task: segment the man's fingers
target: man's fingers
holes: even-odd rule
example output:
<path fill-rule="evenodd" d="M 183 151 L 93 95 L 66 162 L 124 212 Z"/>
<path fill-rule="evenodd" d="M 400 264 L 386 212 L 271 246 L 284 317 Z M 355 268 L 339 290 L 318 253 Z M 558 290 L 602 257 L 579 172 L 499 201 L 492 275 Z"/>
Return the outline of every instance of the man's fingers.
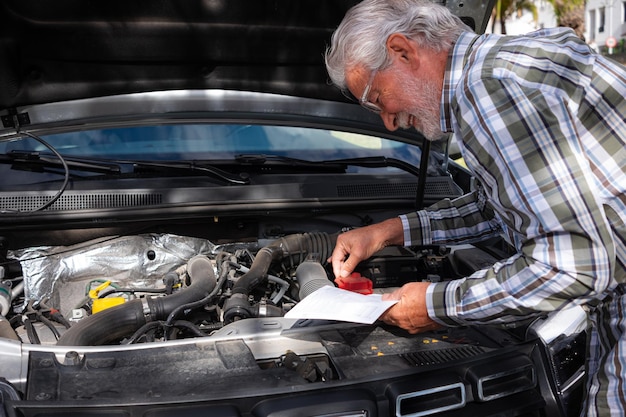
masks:
<path fill-rule="evenodd" d="M 355 257 L 354 255 L 350 255 L 341 265 L 340 271 L 338 276 L 345 277 L 343 278 L 350 276 L 350 275 L 354 270 L 359 261 L 357 259 L 355 262 Z"/>
<path fill-rule="evenodd" d="M 355 248 L 351 245 L 346 245 L 338 241 L 336 246 L 331 256 L 330 261 L 332 265 L 333 272 L 336 278 L 341 277 L 347 277 L 351 274 L 362 259 L 354 253 Z"/>
<path fill-rule="evenodd" d="M 331 258 L 333 268 L 333 272 L 336 278 L 343 277 L 348 277 L 354 270 L 359 261 L 354 261 L 355 257 L 350 255 L 347 259 L 343 260 L 344 259 L 336 260 L 336 258 Z"/>
<path fill-rule="evenodd" d="M 333 271 L 335 277 L 339 277 L 342 268 L 346 257 L 347 253 L 342 247 L 337 246 L 334 250 L 329 260 L 331 262 Z"/>

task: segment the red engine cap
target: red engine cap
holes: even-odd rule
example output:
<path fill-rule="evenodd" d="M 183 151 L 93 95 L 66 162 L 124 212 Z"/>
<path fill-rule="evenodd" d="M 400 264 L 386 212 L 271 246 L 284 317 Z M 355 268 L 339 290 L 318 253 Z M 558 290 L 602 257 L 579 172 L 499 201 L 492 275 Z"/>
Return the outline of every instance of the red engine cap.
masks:
<path fill-rule="evenodd" d="M 335 279 L 335 283 L 337 284 L 339 288 L 363 294 L 373 294 L 373 282 L 369 279 L 360 275 L 358 272 L 354 272 L 348 277 L 340 277 Z"/>

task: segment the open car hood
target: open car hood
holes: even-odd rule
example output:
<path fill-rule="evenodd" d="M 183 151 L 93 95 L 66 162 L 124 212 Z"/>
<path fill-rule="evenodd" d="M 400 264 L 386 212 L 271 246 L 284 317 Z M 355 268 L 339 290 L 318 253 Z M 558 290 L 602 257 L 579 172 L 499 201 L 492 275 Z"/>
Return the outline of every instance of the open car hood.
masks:
<path fill-rule="evenodd" d="M 82 0 L 7 0 L 0 3 L 0 112 L 6 129 L 10 119 L 5 116 L 22 107 L 45 103 L 123 94 L 165 90 L 212 89 L 245 90 L 342 101 L 346 100 L 328 81 L 323 60 L 323 54 L 332 33 L 347 11 L 358 0 L 199 0 L 173 1 L 149 0 L 138 2 L 111 0 L 104 2 L 86 2 Z M 493 6 L 494 0 L 440 0 L 480 34 L 484 31 Z"/>

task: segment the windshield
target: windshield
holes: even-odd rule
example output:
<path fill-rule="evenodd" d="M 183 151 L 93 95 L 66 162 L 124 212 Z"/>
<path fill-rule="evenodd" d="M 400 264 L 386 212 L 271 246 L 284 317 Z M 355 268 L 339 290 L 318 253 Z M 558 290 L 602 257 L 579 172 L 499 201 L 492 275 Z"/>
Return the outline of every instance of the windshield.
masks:
<path fill-rule="evenodd" d="M 44 143 L 28 137 L 0 143 L 0 152 L 6 155 L 2 169 L 22 171 L 19 175 L 11 174 L 11 186 L 54 179 L 55 170 L 48 165 L 46 171 L 50 175 L 35 175 L 42 170 L 23 169 L 30 161 L 47 155 L 47 162 L 56 161 L 50 147 L 65 158 L 94 159 L 120 162 L 155 161 L 204 161 L 213 163 L 221 161 L 234 161 L 242 156 L 271 156 L 291 158 L 315 162 L 343 159 L 377 157 L 398 159 L 418 168 L 422 150 L 417 146 L 389 139 L 361 134 L 316 128 L 253 124 L 162 124 L 149 126 L 122 127 L 77 131 L 42 136 Z M 358 172 L 372 168 L 349 166 L 347 172 Z M 380 166 L 380 170 L 397 172 L 397 168 Z M 84 171 L 87 177 L 102 173 Z M 19 157 L 22 164 L 15 164 Z M 80 171 L 79 167 L 71 166 L 75 170 Z"/>
<path fill-rule="evenodd" d="M 313 128 L 266 125 L 236 124 L 187 124 L 183 125 L 161 125 L 90 130 L 42 136 L 44 140 L 64 156 L 73 157 L 131 160 L 206 160 L 229 159 L 242 154 L 262 154 L 286 156 L 314 161 L 333 159 L 378 156 L 393 157 L 414 164 L 419 164 L 420 149 L 415 146 L 382 138 L 353 133 Z M 29 138 L 18 141 L 0 143 L 0 152 L 7 153 L 14 151 L 34 151 L 47 152 L 46 147 Z"/>

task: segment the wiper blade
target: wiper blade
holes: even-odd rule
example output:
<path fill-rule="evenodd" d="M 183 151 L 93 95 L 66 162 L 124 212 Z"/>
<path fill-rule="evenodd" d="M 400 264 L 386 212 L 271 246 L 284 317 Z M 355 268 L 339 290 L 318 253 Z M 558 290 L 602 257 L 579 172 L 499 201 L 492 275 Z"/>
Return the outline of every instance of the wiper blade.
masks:
<path fill-rule="evenodd" d="M 420 172 L 419 168 L 404 161 L 398 159 L 381 156 L 377 156 L 356 158 L 347 158 L 318 161 L 313 161 L 283 156 L 277 155 L 253 154 L 242 154 L 235 157 L 236 161 L 243 164 L 256 165 L 284 165 L 294 167 L 306 167 L 314 169 L 322 169 L 327 168 L 344 170 L 348 166 L 357 166 L 369 168 L 374 168 L 393 167 L 401 169 L 418 177 L 420 176 Z"/>
<path fill-rule="evenodd" d="M 341 163 L 349 165 L 373 168 L 390 167 L 398 168 L 412 174 L 418 178 L 420 175 L 420 170 L 415 166 L 399 159 L 380 156 L 371 156 L 373 157 L 349 158 L 325 161 L 322 163 L 332 163 L 334 164 Z"/>
<path fill-rule="evenodd" d="M 134 174 L 157 171 L 162 173 L 164 169 L 171 170 L 201 172 L 217 178 L 230 184 L 249 184 L 249 180 L 241 178 L 222 170 L 206 164 L 193 161 L 179 161 L 173 162 L 165 161 L 161 162 L 149 161 L 118 160 L 106 161 L 82 158 L 63 157 L 68 169 L 73 170 L 107 174 L 112 175 Z M 56 157 L 36 152 L 13 151 L 4 155 L 0 155 L 0 163 L 11 163 L 26 167 L 57 168 L 63 168 L 63 162 Z"/>
<path fill-rule="evenodd" d="M 183 170 L 188 171 L 199 172 L 213 176 L 230 184 L 239 185 L 246 185 L 250 183 L 249 179 L 227 172 L 209 164 L 195 161 L 158 162 L 138 161 L 134 161 L 135 172 L 139 172 L 143 170 L 150 169 L 152 170 L 157 169 L 159 170 L 164 169 Z"/>
<path fill-rule="evenodd" d="M 241 154 L 235 156 L 234 160 L 240 164 L 245 165 L 274 165 L 272 166 L 280 165 L 294 167 L 315 167 L 319 168 L 323 163 L 318 161 L 313 161 L 278 155 L 256 154 Z M 337 164 L 341 166 L 345 164 Z"/>
<path fill-rule="evenodd" d="M 0 155 L 0 163 L 10 163 L 16 165 L 56 168 L 63 168 L 63 162 L 55 156 L 51 156 L 37 152 L 12 151 L 7 154 Z M 67 157 L 63 156 L 66 164 L 69 169 L 92 172 L 110 174 L 120 174 L 122 171 L 121 164 L 87 159 Z"/>

